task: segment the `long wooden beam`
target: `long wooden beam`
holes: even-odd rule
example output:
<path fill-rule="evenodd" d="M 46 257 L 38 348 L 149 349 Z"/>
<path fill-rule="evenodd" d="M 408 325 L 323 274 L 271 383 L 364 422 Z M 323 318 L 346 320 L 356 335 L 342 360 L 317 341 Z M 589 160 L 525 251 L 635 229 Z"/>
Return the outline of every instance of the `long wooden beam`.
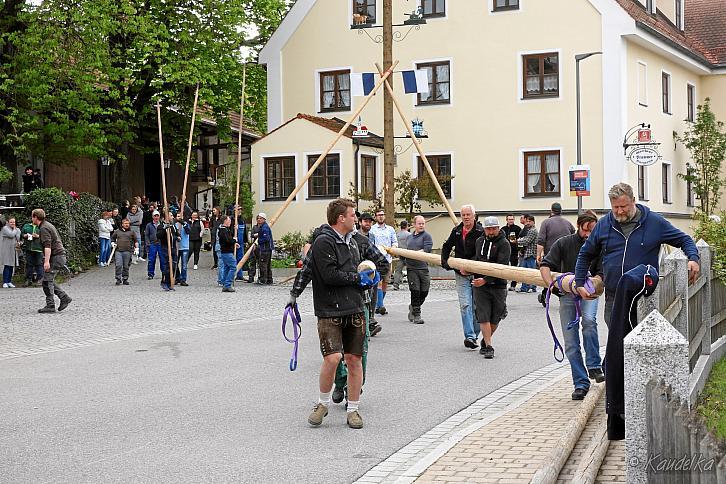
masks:
<path fill-rule="evenodd" d="M 294 199 L 298 193 L 305 185 L 311 176 L 351 125 L 367 105 L 375 94 L 386 81 L 398 64 L 396 60 L 387 71 L 383 73 L 371 92 L 365 97 L 360 105 L 317 159 L 300 182 L 290 194 L 285 201 L 268 222 L 272 227 Z M 255 240 L 238 263 L 236 270 L 239 271 L 246 262 L 258 242 Z"/>
<path fill-rule="evenodd" d="M 161 172 L 162 187 L 164 203 L 165 218 L 168 224 L 173 223 L 169 208 L 166 185 L 165 166 L 164 158 L 163 141 L 161 114 L 161 104 L 159 99 L 156 104 L 157 112 L 159 140 L 159 145 Z M 166 228 L 168 252 L 168 267 L 170 279 L 170 287 L 173 288 L 175 283 L 172 254 L 171 248 L 172 242 L 172 233 L 170 228 Z"/>
<path fill-rule="evenodd" d="M 448 265 L 452 268 L 472 274 L 480 274 L 542 287 L 548 287 L 538 270 L 520 267 L 450 257 L 447 261 Z M 392 255 L 426 262 L 434 266 L 441 266 L 441 260 L 439 255 L 418 251 L 389 247 L 381 248 Z M 599 277 L 589 278 L 594 286 L 596 295 L 601 295 L 604 290 L 604 285 Z M 566 275 L 563 279 L 563 288 L 565 292 L 571 293 L 570 287 L 574 279 L 574 275 Z M 560 273 L 552 272 L 553 278 L 559 277 Z"/>
<path fill-rule="evenodd" d="M 195 118 L 197 109 L 199 93 L 199 83 L 197 83 L 196 88 L 192 114 L 190 131 L 189 135 L 185 169 L 180 210 L 184 213 L 184 209 L 186 200 L 186 195 L 187 189 L 191 155 L 192 149 L 193 136 L 195 125 Z"/>

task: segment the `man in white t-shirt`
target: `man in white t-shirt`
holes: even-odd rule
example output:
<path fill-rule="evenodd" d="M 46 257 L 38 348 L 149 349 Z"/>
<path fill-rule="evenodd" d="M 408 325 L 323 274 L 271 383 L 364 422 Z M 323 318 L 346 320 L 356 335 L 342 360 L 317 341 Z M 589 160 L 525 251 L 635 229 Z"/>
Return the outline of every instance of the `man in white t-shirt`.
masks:
<path fill-rule="evenodd" d="M 375 244 L 379 246 L 390 247 L 398 247 L 398 240 L 396 234 L 395 228 L 385 223 L 385 211 L 381 209 L 375 212 L 376 225 L 375 223 L 370 231 L 375 236 Z M 378 314 L 384 315 L 387 313 L 384 302 L 388 284 L 392 273 L 391 268 L 392 256 L 385 252 L 385 256 L 388 262 L 388 269 L 385 274 L 381 274 L 381 281 L 377 293 L 378 296 L 375 311 Z"/>

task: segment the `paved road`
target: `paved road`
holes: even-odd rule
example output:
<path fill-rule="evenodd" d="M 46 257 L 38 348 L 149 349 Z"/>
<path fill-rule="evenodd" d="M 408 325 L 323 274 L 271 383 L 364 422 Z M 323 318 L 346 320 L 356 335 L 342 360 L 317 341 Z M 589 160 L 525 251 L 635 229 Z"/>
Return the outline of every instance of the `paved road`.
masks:
<path fill-rule="evenodd" d="M 304 315 L 299 368 L 293 373 L 287 368 L 291 347 L 281 338 L 279 318 L 290 288 L 242 284 L 237 294 L 222 294 L 215 285 L 206 254 L 200 270 L 190 272 L 190 286 L 169 294 L 159 290 L 157 281 L 146 281 L 143 266 L 132 267 L 132 286 L 114 287 L 111 269 L 97 269 L 72 280 L 65 287 L 75 300 L 64 313 L 40 316 L 34 311 L 44 302 L 40 289 L 15 289 L 11 305 L 5 297 L 0 312 L 0 474 L 2 482 L 350 482 L 415 438 L 479 398 L 517 378 L 552 362 L 551 343 L 542 308 L 537 306 L 534 295 L 509 295 L 510 314 L 496 336 L 497 359 L 486 360 L 463 346 L 455 293 L 449 283 L 439 284 L 424 307 L 425 325 L 416 326 L 406 322 L 407 291 L 391 292 L 386 301 L 391 314 L 380 318 L 385 330 L 371 342 L 369 376 L 360 405 L 366 428 L 357 431 L 346 428 L 344 407 L 334 406 L 321 428 L 310 429 L 305 421 L 317 396 L 317 373 L 320 360 L 312 315 L 311 291 L 299 300 Z"/>

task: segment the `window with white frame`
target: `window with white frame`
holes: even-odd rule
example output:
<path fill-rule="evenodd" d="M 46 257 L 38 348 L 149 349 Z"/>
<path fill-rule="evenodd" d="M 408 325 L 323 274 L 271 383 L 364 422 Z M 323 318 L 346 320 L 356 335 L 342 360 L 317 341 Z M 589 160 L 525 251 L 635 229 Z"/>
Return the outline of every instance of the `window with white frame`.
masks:
<path fill-rule="evenodd" d="M 533 151 L 524 153 L 524 182 L 525 184 L 524 195 L 526 197 L 555 196 L 560 195 L 560 152 L 557 150 L 549 151 Z"/>
<path fill-rule="evenodd" d="M 353 14 L 363 17 L 365 19 L 363 23 L 376 24 L 376 0 L 353 0 Z M 355 18 L 354 21 L 355 24 Z"/>
<path fill-rule="evenodd" d="M 687 121 L 695 122 L 696 112 L 695 85 L 687 84 Z"/>
<path fill-rule="evenodd" d="M 360 193 L 368 197 L 375 197 L 377 193 L 376 188 L 376 157 L 369 155 L 361 155 L 360 162 Z"/>
<path fill-rule="evenodd" d="M 638 196 L 638 200 L 643 201 L 648 201 L 648 171 L 646 166 L 638 165 L 637 169 L 638 173 L 637 186 Z"/>
<path fill-rule="evenodd" d="M 350 70 L 342 70 L 336 71 L 320 72 L 320 112 L 343 111 L 350 110 L 351 106 L 350 75 Z"/>
<path fill-rule="evenodd" d="M 451 89 L 450 74 L 451 70 L 449 61 L 421 63 L 417 64 L 416 69 L 427 72 L 428 86 L 428 93 L 419 93 L 417 96 L 417 105 L 446 104 L 450 104 L 450 87 Z"/>
<path fill-rule="evenodd" d="M 647 66 L 645 62 L 638 61 L 637 66 L 637 90 L 638 104 L 642 106 L 648 106 L 648 100 L 647 77 Z"/>
<path fill-rule="evenodd" d="M 265 187 L 265 200 L 282 200 L 287 198 L 292 192 L 296 184 L 295 179 L 295 157 L 287 156 L 289 157 L 270 157 L 264 159 Z"/>
<path fill-rule="evenodd" d="M 493 11 L 515 10 L 519 9 L 519 0 L 493 0 Z"/>
<path fill-rule="evenodd" d="M 558 53 L 554 52 L 552 53 L 523 55 L 523 96 L 525 99 L 546 97 L 557 97 L 559 94 L 559 62 Z"/>
<path fill-rule="evenodd" d="M 672 165 L 669 163 L 663 162 L 661 167 L 662 177 L 662 195 L 663 203 L 672 203 L 672 173 L 671 169 Z"/>
<path fill-rule="evenodd" d="M 445 6 L 445 0 L 421 0 L 420 4 L 422 8 L 422 12 L 424 17 L 442 17 L 446 15 Z"/>
<path fill-rule="evenodd" d="M 663 113 L 667 114 L 671 114 L 671 75 L 667 73 L 662 71 L 662 109 Z"/>
<path fill-rule="evenodd" d="M 328 154 L 318 167 L 315 170 L 309 179 L 308 184 L 308 198 L 335 198 L 340 196 L 340 154 Z M 308 169 L 314 165 L 319 155 L 308 155 Z"/>
<path fill-rule="evenodd" d="M 426 158 L 444 193 L 447 199 L 450 199 L 452 195 L 452 172 L 451 155 L 426 155 Z M 417 157 L 418 177 L 425 177 L 428 181 L 430 178 L 422 160 L 421 157 Z"/>

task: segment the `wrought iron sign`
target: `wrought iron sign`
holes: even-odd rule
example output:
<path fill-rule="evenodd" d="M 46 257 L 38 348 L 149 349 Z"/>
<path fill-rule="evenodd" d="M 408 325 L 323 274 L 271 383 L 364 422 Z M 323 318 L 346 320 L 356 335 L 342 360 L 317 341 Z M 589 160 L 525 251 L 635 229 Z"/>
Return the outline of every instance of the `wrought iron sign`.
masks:
<path fill-rule="evenodd" d="M 631 128 L 624 137 L 623 146 L 627 159 L 633 163 L 640 166 L 647 166 L 652 165 L 662 158 L 658 150 L 659 143 L 654 140 L 652 136 L 652 132 L 649 124 L 642 123 Z"/>

